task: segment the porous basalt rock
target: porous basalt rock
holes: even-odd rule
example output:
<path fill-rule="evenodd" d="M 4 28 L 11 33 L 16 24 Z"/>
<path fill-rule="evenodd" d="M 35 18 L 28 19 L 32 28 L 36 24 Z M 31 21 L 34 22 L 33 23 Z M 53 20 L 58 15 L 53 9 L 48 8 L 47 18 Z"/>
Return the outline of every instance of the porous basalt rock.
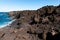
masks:
<path fill-rule="evenodd" d="M 1 38 L 0 40 L 6 40 L 9 39 L 9 40 L 60 40 L 59 36 L 60 37 L 60 5 L 59 6 L 45 6 L 41 8 L 36 10 L 12 11 L 12 12 L 9 12 L 9 15 L 14 18 L 13 19 L 17 19 L 12 24 L 10 24 L 10 26 L 8 26 L 8 28 L 6 27 L 6 28 L 2 28 L 3 30 L 1 30 L 2 33 L 1 33 L 3 36 L 0 35 Z M 7 35 L 9 35 L 7 36 Z M 2 31 L 3 31 L 3 32 Z"/>

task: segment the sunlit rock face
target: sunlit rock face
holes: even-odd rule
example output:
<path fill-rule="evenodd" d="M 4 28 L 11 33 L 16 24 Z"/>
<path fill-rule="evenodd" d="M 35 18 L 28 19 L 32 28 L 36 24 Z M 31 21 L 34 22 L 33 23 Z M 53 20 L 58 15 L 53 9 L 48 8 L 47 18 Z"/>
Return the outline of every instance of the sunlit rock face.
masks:
<path fill-rule="evenodd" d="M 17 19 L 13 22 L 12 21 L 12 25 L 11 23 L 10 26 L 0 29 L 0 35 L 1 33 L 0 37 L 0 40 L 9 40 L 7 39 L 12 40 L 60 40 L 59 36 L 60 38 L 60 11 L 59 13 L 60 9 L 60 6 L 45 6 L 41 8 L 36 10 L 29 10 L 19 11 L 15 11 L 9 12 L 9 14 L 12 18 L 13 16 L 13 19 Z"/>

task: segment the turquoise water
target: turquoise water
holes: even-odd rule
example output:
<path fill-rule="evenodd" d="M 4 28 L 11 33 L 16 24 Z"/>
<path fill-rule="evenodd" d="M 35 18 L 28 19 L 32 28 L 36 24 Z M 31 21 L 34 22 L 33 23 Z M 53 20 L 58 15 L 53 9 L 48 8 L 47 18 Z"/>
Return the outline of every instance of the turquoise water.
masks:
<path fill-rule="evenodd" d="M 7 24 L 11 21 L 13 20 L 11 18 L 8 14 L 8 12 L 0 12 L 0 27 L 2 27 L 6 24 Z"/>

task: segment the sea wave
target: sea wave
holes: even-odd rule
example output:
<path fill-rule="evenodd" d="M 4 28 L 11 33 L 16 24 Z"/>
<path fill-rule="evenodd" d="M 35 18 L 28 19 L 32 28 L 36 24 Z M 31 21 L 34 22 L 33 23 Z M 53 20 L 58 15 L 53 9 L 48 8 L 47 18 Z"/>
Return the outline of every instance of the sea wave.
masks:
<path fill-rule="evenodd" d="M 4 24 L 0 25 L 0 28 L 6 27 L 7 26 L 11 26 L 9 25 L 17 19 L 15 19 L 9 22 L 5 22 Z"/>

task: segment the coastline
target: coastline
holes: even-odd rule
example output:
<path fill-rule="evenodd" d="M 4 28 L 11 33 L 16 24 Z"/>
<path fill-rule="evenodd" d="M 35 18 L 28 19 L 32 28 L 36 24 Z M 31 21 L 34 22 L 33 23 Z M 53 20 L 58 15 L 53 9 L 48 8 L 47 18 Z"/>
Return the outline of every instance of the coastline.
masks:
<path fill-rule="evenodd" d="M 30 10 L 24 11 L 20 11 L 8 12 L 11 14 L 9 14 L 11 18 L 13 17 L 12 21 L 10 21 L 10 22 L 6 24 L 6 28 L 5 25 L 3 29 L 2 27 L 0 30 L 0 40 L 9 40 L 7 39 L 12 40 L 57 40 L 55 39 L 60 40 L 60 9 L 59 11 L 60 7 L 60 6 L 45 6 L 41 8 L 36 10 L 32 10 L 28 11 Z M 7 21 L 7 20 L 6 19 L 6 21 Z M 12 23 L 12 24 L 11 25 L 11 23 Z"/>
<path fill-rule="evenodd" d="M 11 25 L 10 24 L 16 20 L 15 18 L 14 20 L 13 20 L 9 22 L 3 23 L 5 24 L 0 25 L 0 28 L 6 27 Z"/>

